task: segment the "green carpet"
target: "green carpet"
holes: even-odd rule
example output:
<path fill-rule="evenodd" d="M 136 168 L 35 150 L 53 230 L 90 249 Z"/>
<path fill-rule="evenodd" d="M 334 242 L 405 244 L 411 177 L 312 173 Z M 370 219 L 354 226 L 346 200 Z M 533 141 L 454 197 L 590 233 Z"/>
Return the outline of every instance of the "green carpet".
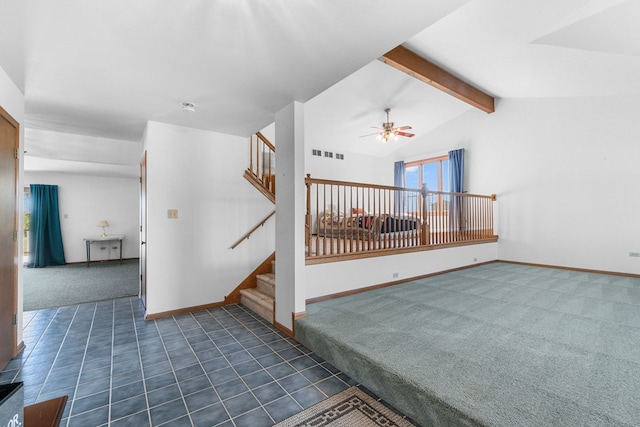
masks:
<path fill-rule="evenodd" d="M 308 305 L 306 318 L 296 321 L 296 338 L 307 347 L 422 425 L 557 426 L 637 426 L 640 419 L 640 279 L 582 272 L 499 263 L 493 263 L 378 290 Z"/>
<path fill-rule="evenodd" d="M 65 306 L 138 295 L 139 285 L 139 265 L 138 260 L 125 260 L 121 265 L 118 261 L 93 263 L 88 268 L 85 263 L 41 268 L 24 268 L 23 280 L 24 290 L 24 310 L 26 311 Z"/>

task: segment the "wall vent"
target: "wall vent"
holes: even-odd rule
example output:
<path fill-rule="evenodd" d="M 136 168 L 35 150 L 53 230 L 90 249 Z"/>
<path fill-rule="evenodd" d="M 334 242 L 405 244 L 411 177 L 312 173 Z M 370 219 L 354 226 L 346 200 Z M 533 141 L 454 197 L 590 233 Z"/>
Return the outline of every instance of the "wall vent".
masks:
<path fill-rule="evenodd" d="M 335 158 L 340 160 L 344 160 L 344 154 L 342 154 L 336 153 L 336 157 Z"/>
<path fill-rule="evenodd" d="M 334 153 L 325 151 L 324 153 L 324 157 L 331 158 L 333 158 L 333 154 Z"/>
<path fill-rule="evenodd" d="M 312 149 L 312 155 L 315 156 L 322 156 L 322 150 L 314 149 Z"/>

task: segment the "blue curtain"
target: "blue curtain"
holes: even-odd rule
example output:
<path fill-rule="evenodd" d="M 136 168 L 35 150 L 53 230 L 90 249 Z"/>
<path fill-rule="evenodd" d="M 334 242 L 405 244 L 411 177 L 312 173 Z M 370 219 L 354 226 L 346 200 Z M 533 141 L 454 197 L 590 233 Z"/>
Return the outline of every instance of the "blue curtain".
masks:
<path fill-rule="evenodd" d="M 394 163 L 394 187 L 405 187 L 405 168 L 404 161 L 398 161 Z M 396 209 L 398 213 L 404 213 L 405 209 L 405 205 L 404 192 L 395 192 L 395 203 Z"/>
<path fill-rule="evenodd" d="M 449 151 L 449 191 L 455 193 L 463 193 L 464 173 L 464 149 L 455 150 Z M 464 228 L 463 213 L 463 200 L 461 196 L 451 196 L 449 215 L 450 226 L 452 231 L 459 231 Z"/>
<path fill-rule="evenodd" d="M 31 200 L 30 226 L 29 237 L 29 255 L 27 267 L 42 267 L 65 264 L 64 252 L 59 217 L 58 194 L 58 185 L 30 184 Z"/>

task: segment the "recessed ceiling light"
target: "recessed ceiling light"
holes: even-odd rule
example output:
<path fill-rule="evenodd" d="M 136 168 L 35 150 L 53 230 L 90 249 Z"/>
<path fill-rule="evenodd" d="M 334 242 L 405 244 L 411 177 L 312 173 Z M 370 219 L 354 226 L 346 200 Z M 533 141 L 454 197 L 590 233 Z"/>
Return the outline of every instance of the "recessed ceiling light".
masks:
<path fill-rule="evenodd" d="M 181 105 L 182 110 L 184 111 L 191 112 L 195 112 L 195 104 L 191 102 L 182 102 Z"/>

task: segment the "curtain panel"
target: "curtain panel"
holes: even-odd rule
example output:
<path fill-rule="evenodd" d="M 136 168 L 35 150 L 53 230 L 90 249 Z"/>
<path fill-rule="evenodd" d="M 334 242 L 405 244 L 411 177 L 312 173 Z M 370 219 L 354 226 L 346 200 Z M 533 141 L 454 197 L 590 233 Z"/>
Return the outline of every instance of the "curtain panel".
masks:
<path fill-rule="evenodd" d="M 449 184 L 450 192 L 461 193 L 465 190 L 463 189 L 464 179 L 464 149 L 455 150 L 449 151 Z M 464 229 L 463 206 L 463 198 L 460 196 L 451 196 L 449 219 L 451 231 L 460 231 Z"/>
<path fill-rule="evenodd" d="M 405 187 L 405 166 L 404 161 L 398 161 L 394 163 L 394 187 Z M 396 192 L 395 197 L 395 201 L 396 211 L 400 213 L 404 213 L 405 209 L 405 204 L 404 192 Z"/>
<path fill-rule="evenodd" d="M 58 185 L 30 184 L 31 198 L 30 228 L 29 235 L 29 254 L 27 267 L 42 267 L 65 264 L 64 250 L 63 246 L 59 216 L 58 195 Z"/>

